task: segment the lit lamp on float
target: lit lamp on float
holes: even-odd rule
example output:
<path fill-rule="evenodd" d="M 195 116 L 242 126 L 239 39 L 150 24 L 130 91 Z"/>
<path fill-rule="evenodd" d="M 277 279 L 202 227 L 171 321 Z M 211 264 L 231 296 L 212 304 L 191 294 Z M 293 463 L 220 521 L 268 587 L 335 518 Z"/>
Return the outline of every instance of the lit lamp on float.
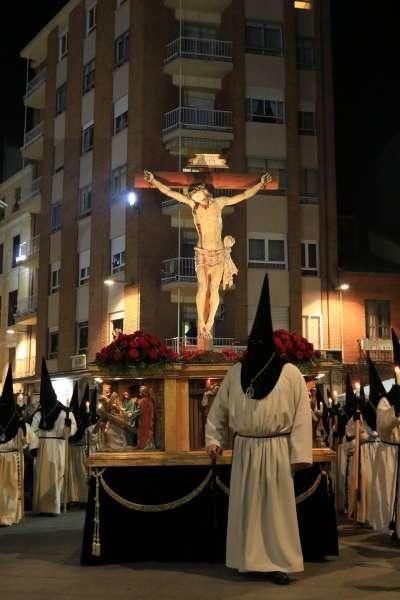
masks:
<path fill-rule="evenodd" d="M 397 385 L 400 385 L 400 368 L 397 364 L 394 369 L 395 373 L 395 381 Z"/>
<path fill-rule="evenodd" d="M 360 393 L 361 387 L 360 382 L 356 381 L 358 382 L 355 382 L 355 395 L 358 397 L 360 397 Z"/>

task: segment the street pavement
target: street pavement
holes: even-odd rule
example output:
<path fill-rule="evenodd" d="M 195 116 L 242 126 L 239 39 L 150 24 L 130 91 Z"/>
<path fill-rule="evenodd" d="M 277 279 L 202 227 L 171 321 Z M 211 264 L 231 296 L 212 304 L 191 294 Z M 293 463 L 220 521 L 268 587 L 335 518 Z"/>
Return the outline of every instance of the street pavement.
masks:
<path fill-rule="evenodd" d="M 378 535 L 370 530 L 350 531 L 346 525 L 341 526 L 340 557 L 323 563 L 306 563 L 305 573 L 294 576 L 291 586 L 277 587 L 258 575 L 240 575 L 220 565 L 198 564 L 170 564 L 142 563 L 88 567 L 80 566 L 79 559 L 84 515 L 83 511 L 73 511 L 64 516 L 54 517 L 29 516 L 23 524 L 7 528 L 0 528 L 0 600 L 206 600 L 258 600 L 271 598 L 308 600 L 319 599 L 351 600 L 359 598 L 381 600 L 400 600 L 400 548 L 392 547 L 387 536 Z M 131 543 L 141 543 L 138 539 Z"/>

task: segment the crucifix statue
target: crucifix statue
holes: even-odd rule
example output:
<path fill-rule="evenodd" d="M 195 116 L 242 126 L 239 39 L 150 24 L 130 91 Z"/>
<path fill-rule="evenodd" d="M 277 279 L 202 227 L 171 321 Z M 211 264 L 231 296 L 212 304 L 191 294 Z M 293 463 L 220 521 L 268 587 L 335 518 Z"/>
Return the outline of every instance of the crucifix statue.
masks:
<path fill-rule="evenodd" d="M 205 183 L 201 182 L 190 185 L 186 194 L 175 191 L 155 177 L 150 171 L 144 171 L 144 179 L 151 187 L 155 187 L 162 193 L 177 201 L 187 205 L 191 208 L 194 224 L 198 237 L 198 241 L 195 250 L 195 266 L 198 284 L 196 299 L 198 322 L 197 331 L 199 348 L 208 349 L 212 348 L 212 333 L 215 317 L 219 303 L 219 288 L 228 289 L 233 285 L 233 277 L 238 271 L 231 257 L 231 249 L 235 242 L 234 237 L 227 235 L 222 238 L 222 211 L 224 207 L 234 205 L 249 199 L 254 196 L 267 184 L 273 179 L 269 171 L 263 173 L 257 182 L 241 192 L 231 197 L 215 197 L 211 194 L 210 187 Z"/>

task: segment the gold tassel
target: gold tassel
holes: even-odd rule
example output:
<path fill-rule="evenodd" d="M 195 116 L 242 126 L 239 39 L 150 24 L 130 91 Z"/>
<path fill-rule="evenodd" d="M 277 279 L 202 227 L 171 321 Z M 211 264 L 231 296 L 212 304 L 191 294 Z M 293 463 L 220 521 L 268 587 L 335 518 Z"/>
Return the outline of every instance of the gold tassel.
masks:
<path fill-rule="evenodd" d="M 92 556 L 101 556 L 100 529 L 100 502 L 99 481 L 99 477 L 102 472 L 96 472 L 94 476 L 95 476 L 96 480 L 95 508 L 94 523 L 94 527 L 92 545 Z"/>

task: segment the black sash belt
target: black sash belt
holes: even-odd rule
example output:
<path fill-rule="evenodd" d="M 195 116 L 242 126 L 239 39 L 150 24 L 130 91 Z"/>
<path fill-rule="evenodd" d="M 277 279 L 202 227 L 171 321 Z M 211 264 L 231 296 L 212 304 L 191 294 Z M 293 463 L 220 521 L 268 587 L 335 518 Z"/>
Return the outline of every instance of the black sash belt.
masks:
<path fill-rule="evenodd" d="M 249 438 L 256 439 L 268 439 L 278 437 L 287 437 L 291 435 L 291 431 L 286 433 L 277 433 L 265 435 L 250 435 L 238 433 L 234 434 L 239 437 Z"/>

